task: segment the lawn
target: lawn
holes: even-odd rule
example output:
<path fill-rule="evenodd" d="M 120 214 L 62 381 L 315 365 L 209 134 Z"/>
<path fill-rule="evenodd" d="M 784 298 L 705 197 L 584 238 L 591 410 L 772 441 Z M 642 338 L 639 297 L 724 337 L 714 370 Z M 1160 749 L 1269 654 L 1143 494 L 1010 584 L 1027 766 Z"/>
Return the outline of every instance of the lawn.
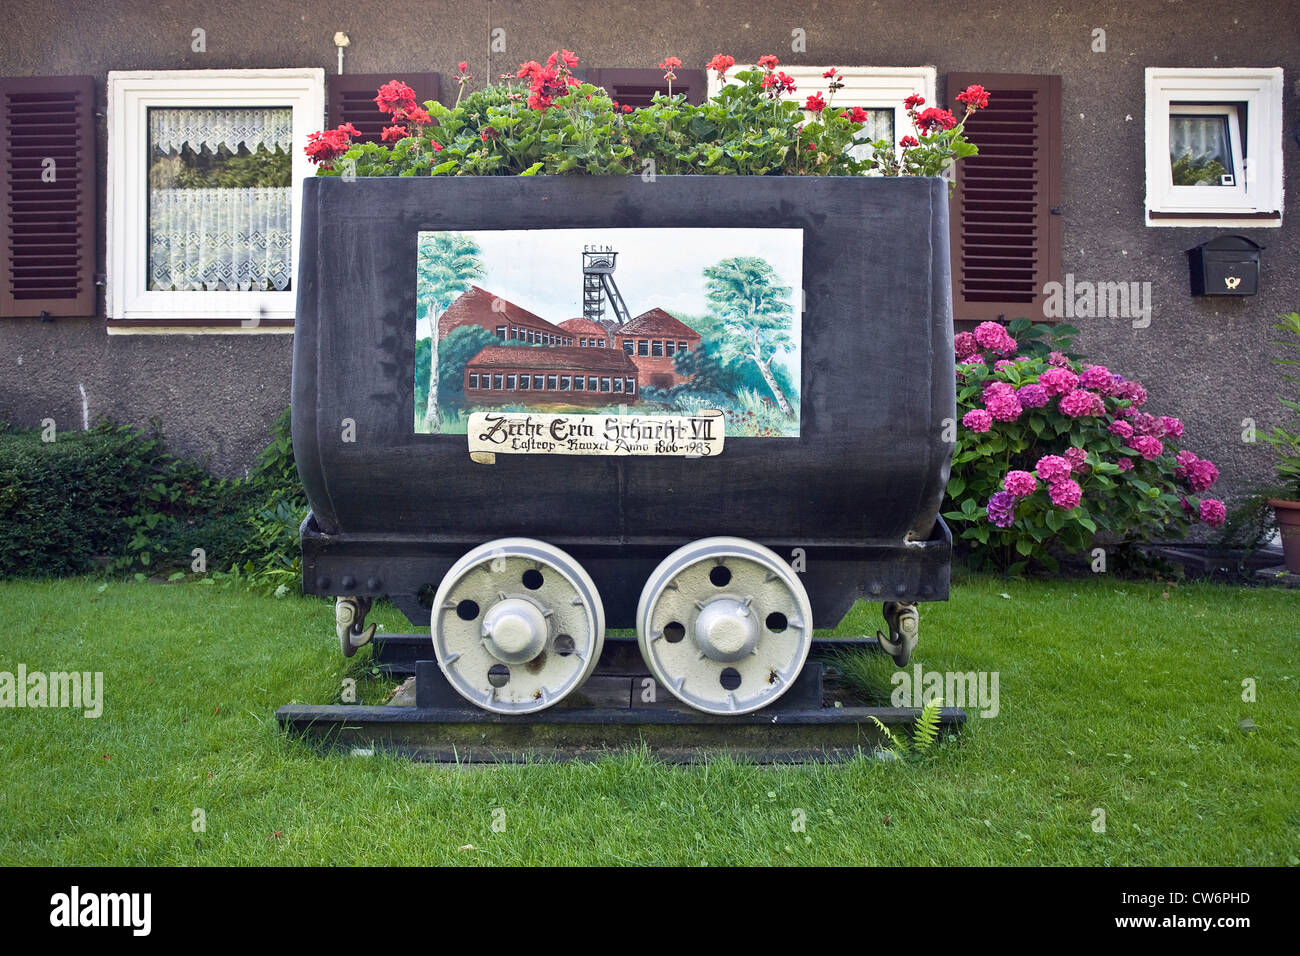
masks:
<path fill-rule="evenodd" d="M 998 671 L 1001 712 L 991 719 L 971 718 L 964 732 L 915 763 L 861 758 L 839 765 L 758 768 L 722 759 L 691 767 L 665 766 L 645 752 L 629 752 L 588 764 L 434 768 L 376 756 L 322 755 L 279 733 L 272 714 L 281 703 L 338 701 L 342 676 L 362 677 L 363 700 L 374 703 L 386 685 L 366 678 L 368 651 L 347 663 L 339 656 L 331 604 L 189 584 L 107 583 L 96 578 L 0 583 L 0 609 L 19 632 L 0 658 L 0 671 L 103 671 L 106 696 L 102 718 L 84 719 L 80 711 L 0 709 L 0 864 L 876 864 L 1300 865 L 1300 761 L 1296 757 L 1300 594 L 1278 589 L 1239 589 L 1205 582 L 1175 586 L 1098 577 L 1031 581 L 976 577 L 960 580 L 947 604 L 924 606 L 918 659 L 927 670 Z M 878 608 L 860 604 L 836 633 L 875 633 Z M 887 694 L 889 669 L 876 660 L 857 668 Z M 385 606 L 374 616 L 391 631 L 410 630 L 397 612 Z M 1242 700 L 1245 679 L 1255 680 L 1256 702 Z M 801 810 L 807 829 L 792 829 Z M 1105 832 L 1093 828 L 1103 809 Z"/>

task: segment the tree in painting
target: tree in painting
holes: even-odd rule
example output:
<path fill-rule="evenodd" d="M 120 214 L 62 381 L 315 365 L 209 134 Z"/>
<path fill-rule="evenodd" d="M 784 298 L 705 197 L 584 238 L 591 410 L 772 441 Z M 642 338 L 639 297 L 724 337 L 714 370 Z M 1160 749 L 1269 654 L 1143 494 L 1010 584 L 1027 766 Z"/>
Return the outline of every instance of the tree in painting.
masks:
<path fill-rule="evenodd" d="M 432 327 L 432 352 L 436 356 L 438 334 L 437 323 L 441 314 L 461 294 L 469 289 L 471 283 L 484 275 L 480 246 L 467 236 L 455 233 L 433 233 L 421 235 L 418 250 L 417 273 L 417 317 L 427 317 Z M 425 421 L 435 424 L 438 420 L 438 362 L 431 361 Z"/>
<path fill-rule="evenodd" d="M 783 414 L 792 418 L 794 410 L 773 374 L 771 364 L 778 353 L 792 350 L 794 345 L 788 332 L 792 315 L 791 288 L 780 284 L 777 274 L 768 262 L 760 257 L 734 257 L 705 268 L 707 298 L 722 320 L 725 332 L 722 342 L 722 358 L 729 359 L 742 356 L 756 365 Z"/>

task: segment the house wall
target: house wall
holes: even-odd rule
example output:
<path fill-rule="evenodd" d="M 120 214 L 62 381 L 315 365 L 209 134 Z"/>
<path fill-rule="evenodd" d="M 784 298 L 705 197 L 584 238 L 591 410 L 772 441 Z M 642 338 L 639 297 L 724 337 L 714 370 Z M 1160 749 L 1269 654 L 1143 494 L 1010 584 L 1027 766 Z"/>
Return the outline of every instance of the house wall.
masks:
<path fill-rule="evenodd" d="M 382 18 L 355 2 L 177 2 L 13 3 L 0 36 L 0 75 L 93 73 L 101 87 L 107 70 L 315 66 L 335 70 L 334 30 L 346 30 L 353 40 L 346 61 L 348 72 L 436 70 L 449 79 L 462 58 L 481 79 L 563 46 L 576 50 L 588 66 L 651 66 L 670 53 L 696 68 L 720 50 L 746 62 L 771 51 L 790 64 L 936 66 L 941 80 L 950 71 L 1053 73 L 1063 76 L 1063 269 L 1081 280 L 1152 282 L 1151 326 L 1142 330 L 1121 319 L 1082 319 L 1080 345 L 1090 358 L 1148 386 L 1153 409 L 1186 419 L 1189 447 L 1221 465 L 1225 494 L 1268 479 L 1272 460 L 1268 446 L 1241 442 L 1242 419 L 1253 418 L 1262 428 L 1280 420 L 1281 374 L 1267 362 L 1273 315 L 1300 307 L 1300 260 L 1295 253 L 1300 217 L 1300 148 L 1293 137 L 1298 123 L 1300 4 L 1279 0 L 1243 4 L 986 1 L 978 4 L 905 0 L 831 3 L 700 0 L 690 5 L 653 0 L 598 9 L 576 3 L 469 0 L 436 3 L 390 0 Z M 51 416 L 63 427 L 81 427 L 84 400 L 89 414 L 141 422 L 157 416 L 172 446 L 229 474 L 243 470 L 266 439 L 267 426 L 288 401 L 291 348 L 289 335 L 107 336 L 102 319 L 59 319 L 46 323 L 28 319 L 0 321 L 0 416 L 26 426 Z M 1285 70 L 1287 220 L 1280 229 L 1149 228 L 1143 225 L 1145 66 L 1282 66 Z M 1242 233 L 1265 245 L 1261 293 L 1246 299 L 1193 299 L 1188 292 L 1185 249 L 1225 231 Z M 489 55 L 489 30 L 503 27 L 506 52 Z M 1106 30 L 1107 53 L 1091 52 L 1092 30 Z M 207 52 L 191 51 L 191 30 L 205 29 Z M 806 32 L 806 52 L 790 52 L 793 30 Z M 101 120 L 98 154 L 102 190 L 106 151 Z M 444 96 L 454 97 L 454 84 L 444 81 Z M 98 252 L 103 263 L 103 219 Z"/>

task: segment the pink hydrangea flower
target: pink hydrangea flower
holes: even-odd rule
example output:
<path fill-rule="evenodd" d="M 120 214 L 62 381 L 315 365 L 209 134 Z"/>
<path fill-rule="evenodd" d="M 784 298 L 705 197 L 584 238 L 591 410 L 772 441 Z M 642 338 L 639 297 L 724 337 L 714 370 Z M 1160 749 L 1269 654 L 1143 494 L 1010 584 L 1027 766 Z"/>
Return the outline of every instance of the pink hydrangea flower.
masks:
<path fill-rule="evenodd" d="M 1044 387 L 1036 383 L 1032 383 L 1023 386 L 1017 390 L 1016 396 L 1024 408 L 1037 408 L 1045 406 L 1049 400 L 1049 395 Z"/>
<path fill-rule="evenodd" d="M 984 409 L 972 409 L 963 416 L 962 424 L 973 432 L 980 433 L 988 432 L 991 428 L 993 419 L 990 413 Z"/>
<path fill-rule="evenodd" d="M 1175 464 L 1176 466 L 1173 471 L 1175 477 L 1181 479 L 1187 479 L 1189 467 L 1198 461 L 1198 456 L 1188 450 L 1182 450 L 1177 453 Z"/>
<path fill-rule="evenodd" d="M 1219 472 L 1216 466 L 1208 460 L 1200 459 L 1190 464 L 1186 470 L 1186 476 L 1191 490 L 1197 492 L 1208 490 L 1217 480 L 1219 476 Z"/>
<path fill-rule="evenodd" d="M 1063 456 L 1069 463 L 1071 468 L 1071 472 L 1077 474 L 1086 474 L 1089 467 L 1087 464 L 1087 452 L 1082 448 L 1076 447 L 1072 447 L 1063 452 Z"/>
<path fill-rule="evenodd" d="M 1116 394 L 1122 399 L 1131 400 L 1134 407 L 1139 407 L 1147 401 L 1147 393 L 1144 387 L 1136 382 L 1128 381 L 1121 384 Z"/>
<path fill-rule="evenodd" d="M 1104 403 L 1100 396 L 1095 393 L 1081 389 L 1076 389 L 1065 394 L 1060 400 L 1059 409 L 1064 415 L 1074 418 L 1096 415 L 1104 411 Z"/>
<path fill-rule="evenodd" d="M 1160 456 L 1163 452 L 1163 446 L 1159 439 L 1148 435 L 1137 435 L 1127 443 L 1146 460 L 1152 460 Z"/>
<path fill-rule="evenodd" d="M 990 522 L 998 527 L 1005 528 L 1010 527 L 1014 522 L 1014 510 L 1015 500 L 1014 496 L 1004 490 L 993 494 L 986 507 L 986 512 Z"/>
<path fill-rule="evenodd" d="M 1081 489 L 1077 482 L 1067 478 L 1050 484 L 1049 489 L 1049 495 L 1053 504 L 1065 510 L 1069 510 L 1075 507 L 1080 503 L 1082 494 Z"/>
<path fill-rule="evenodd" d="M 1113 434 L 1120 436 L 1121 438 L 1128 439 L 1134 435 L 1134 430 L 1132 425 L 1125 421 L 1119 420 L 1114 420 L 1109 426 L 1109 431 Z"/>
<path fill-rule="evenodd" d="M 1049 368 L 1039 375 L 1038 383 L 1046 389 L 1049 395 L 1054 397 L 1065 394 L 1075 389 L 1078 383 L 1078 376 L 1068 369 L 1064 368 Z"/>
<path fill-rule="evenodd" d="M 1178 418 L 1167 416 L 1162 416 L 1161 421 L 1164 427 L 1165 434 L 1174 438 L 1181 438 L 1184 433 L 1184 425 Z"/>
<path fill-rule="evenodd" d="M 957 359 L 964 361 L 970 356 L 978 352 L 979 347 L 973 334 L 969 332 L 964 332 L 957 334 L 954 338 L 954 350 Z"/>
<path fill-rule="evenodd" d="M 1135 433 L 1141 435 L 1147 435 L 1157 438 L 1163 438 L 1166 432 L 1163 420 L 1159 417 L 1143 412 L 1138 412 L 1130 417 Z"/>
<path fill-rule="evenodd" d="M 1105 366 L 1095 365 L 1087 368 L 1079 374 L 1079 387 L 1100 391 L 1110 388 L 1114 384 L 1112 375 Z"/>
<path fill-rule="evenodd" d="M 1048 364 L 1054 367 L 1061 368 L 1068 368 L 1070 364 L 1069 359 L 1062 353 L 1058 351 L 1053 351 L 1049 353 Z"/>
<path fill-rule="evenodd" d="M 988 411 L 995 420 L 1006 422 L 1015 421 L 1023 411 L 1020 401 L 1013 392 L 1009 393 L 996 393 L 990 396 L 986 394 L 985 404 Z"/>
<path fill-rule="evenodd" d="M 1004 478 L 1003 489 L 1017 498 L 1025 498 L 1033 494 L 1037 488 L 1037 480 L 1032 473 L 1022 470 L 1010 470 Z"/>
<path fill-rule="evenodd" d="M 1134 464 L 1130 458 L 1125 457 L 1118 459 L 1117 464 L 1121 472 L 1126 472 L 1134 468 Z"/>
<path fill-rule="evenodd" d="M 973 334 L 977 342 L 983 349 L 995 351 L 1005 356 L 1013 354 L 1017 348 L 1017 344 L 1003 326 L 995 322 L 982 322 L 975 330 Z"/>
<path fill-rule="evenodd" d="M 993 397 L 1010 395 L 1014 395 L 1016 391 L 1015 387 L 1008 382 L 997 380 L 986 383 L 982 394 L 982 399 L 986 402 Z"/>
<path fill-rule="evenodd" d="M 1222 526 L 1226 519 L 1226 508 L 1223 502 L 1216 499 L 1205 498 L 1200 501 L 1199 514 L 1200 518 L 1210 526 L 1216 528 Z"/>
<path fill-rule="evenodd" d="M 1072 469 L 1071 463 L 1065 458 L 1054 455 L 1048 455 L 1039 459 L 1035 468 L 1038 477 L 1049 484 L 1067 479 L 1071 473 Z"/>
<path fill-rule="evenodd" d="M 1013 366 L 1015 362 L 1008 359 L 1002 359 L 994 362 L 994 370 L 999 371 L 1007 367 Z"/>

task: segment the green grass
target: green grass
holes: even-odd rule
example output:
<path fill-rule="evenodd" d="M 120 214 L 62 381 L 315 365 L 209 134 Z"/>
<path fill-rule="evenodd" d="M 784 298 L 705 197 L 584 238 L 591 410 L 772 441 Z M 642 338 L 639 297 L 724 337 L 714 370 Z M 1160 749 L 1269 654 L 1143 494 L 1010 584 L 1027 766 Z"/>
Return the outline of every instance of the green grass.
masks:
<path fill-rule="evenodd" d="M 366 651 L 348 663 L 339 656 L 330 604 L 189 585 L 108 584 L 92 579 L 0 583 L 0 609 L 14 627 L 0 669 L 104 671 L 106 704 L 99 720 L 64 710 L 0 710 L 0 864 L 877 864 L 1298 864 L 1300 855 L 1300 762 L 1296 758 L 1300 594 L 1199 584 L 1176 587 L 1099 578 L 1034 582 L 975 578 L 958 583 L 949 604 L 923 606 L 919 660 L 926 669 L 1000 672 L 1000 715 L 971 719 L 966 731 L 917 762 L 858 760 L 838 765 L 757 768 L 722 759 L 689 768 L 667 767 L 645 752 L 629 752 L 590 764 L 446 768 L 376 757 L 324 756 L 279 733 L 272 715 L 281 703 L 337 701 L 342 676 L 366 676 Z M 874 633 L 879 619 L 875 606 L 859 605 L 836 633 Z M 878 659 L 845 668 L 887 695 L 890 669 Z M 397 612 L 383 607 L 375 617 L 391 631 L 407 629 Z M 1242 702 L 1242 680 L 1256 679 L 1258 702 Z M 363 680 L 364 700 L 376 700 L 386 685 Z M 1093 832 L 1093 808 L 1106 811 L 1106 833 Z M 806 814 L 807 832 L 791 832 L 796 809 Z M 206 832 L 191 829 L 196 807 L 206 813 Z M 1248 736 L 1237 725 L 1246 717 L 1258 728 Z"/>

